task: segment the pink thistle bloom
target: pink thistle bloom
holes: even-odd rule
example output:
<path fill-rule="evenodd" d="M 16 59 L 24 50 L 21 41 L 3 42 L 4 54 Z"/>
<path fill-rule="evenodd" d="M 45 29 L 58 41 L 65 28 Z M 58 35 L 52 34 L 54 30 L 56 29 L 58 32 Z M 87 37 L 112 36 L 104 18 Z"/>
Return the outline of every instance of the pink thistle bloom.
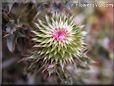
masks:
<path fill-rule="evenodd" d="M 67 31 L 63 28 L 57 28 L 59 29 L 56 28 L 52 34 L 52 36 L 54 39 L 54 40 L 58 41 L 62 41 L 67 39 L 67 35 L 68 35 Z"/>

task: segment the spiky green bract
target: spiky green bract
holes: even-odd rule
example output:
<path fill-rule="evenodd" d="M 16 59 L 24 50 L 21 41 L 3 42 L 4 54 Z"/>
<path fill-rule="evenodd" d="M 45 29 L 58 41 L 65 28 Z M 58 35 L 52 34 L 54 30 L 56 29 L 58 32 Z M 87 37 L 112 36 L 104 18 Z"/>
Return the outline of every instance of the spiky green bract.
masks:
<path fill-rule="evenodd" d="M 46 60 L 51 61 L 52 64 L 54 62 L 59 63 L 57 62 L 61 63 L 65 63 L 74 62 L 74 60 L 75 58 L 80 59 L 79 57 L 82 52 L 81 51 L 81 50 L 84 46 L 85 43 L 83 42 L 83 38 L 85 35 L 85 31 L 82 30 L 82 28 L 83 26 L 76 25 L 73 21 L 73 18 L 75 17 L 63 14 L 59 14 L 55 13 L 54 15 L 53 13 L 51 17 L 47 16 L 45 16 L 45 20 L 43 21 L 39 19 L 37 19 L 37 23 L 36 21 L 35 25 L 37 29 L 32 31 L 35 35 L 36 36 L 32 39 L 35 43 L 36 42 L 34 46 L 35 47 L 36 47 L 40 50 L 38 51 L 37 52 L 38 56 L 42 57 L 44 60 L 44 61 Z M 53 37 L 53 33 L 57 30 L 58 30 L 61 29 L 65 31 L 66 31 L 67 37 L 66 35 L 66 39 L 60 40 L 59 41 L 54 39 Z"/>

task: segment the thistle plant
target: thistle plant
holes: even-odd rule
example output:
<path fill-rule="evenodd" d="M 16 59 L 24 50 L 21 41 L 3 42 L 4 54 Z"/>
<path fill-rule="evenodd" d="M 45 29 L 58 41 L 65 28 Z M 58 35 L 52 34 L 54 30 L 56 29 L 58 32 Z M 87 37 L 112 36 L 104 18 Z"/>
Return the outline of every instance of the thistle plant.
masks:
<path fill-rule="evenodd" d="M 85 49 L 85 45 L 86 45 L 83 40 L 84 37 L 86 33 L 83 29 L 83 26 L 81 25 L 77 25 L 73 20 L 74 17 L 69 15 L 58 13 L 54 13 L 50 16 L 45 15 L 45 20 L 40 20 L 42 19 L 37 18 L 37 21 L 34 23 L 36 28 L 35 30 L 32 30 L 32 32 L 34 35 L 32 39 L 35 43 L 33 47 L 34 47 L 39 50 L 35 50 L 34 54 L 29 58 L 31 58 L 36 60 L 37 64 L 40 59 L 42 59 L 42 64 L 41 68 L 43 68 L 42 72 L 43 72 L 47 71 L 49 74 L 50 75 L 55 72 L 56 73 L 60 73 L 59 75 L 62 76 L 64 75 L 60 75 L 66 73 L 66 66 L 69 64 L 74 64 L 78 66 L 87 66 L 87 64 L 89 60 L 87 56 L 86 55 L 83 50 Z"/>

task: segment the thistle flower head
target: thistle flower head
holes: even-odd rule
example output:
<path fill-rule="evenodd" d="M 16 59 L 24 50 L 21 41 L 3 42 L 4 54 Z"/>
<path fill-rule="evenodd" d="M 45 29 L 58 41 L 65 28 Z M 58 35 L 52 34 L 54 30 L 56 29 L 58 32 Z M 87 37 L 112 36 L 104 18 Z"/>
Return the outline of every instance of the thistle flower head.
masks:
<path fill-rule="evenodd" d="M 45 16 L 45 21 L 43 21 L 39 19 L 36 20 L 39 21 L 35 23 L 37 30 L 31 31 L 36 35 L 33 39 L 34 42 L 36 42 L 34 46 L 35 47 L 39 48 L 38 55 L 39 55 L 45 59 L 43 60 L 51 60 L 51 62 L 66 62 L 64 63 L 69 62 L 73 62 L 75 57 L 78 58 L 77 56 L 81 53 L 80 50 L 83 46 L 83 44 L 84 44 L 82 39 L 84 36 L 83 32 L 84 34 L 85 32 L 80 28 L 83 26 L 76 25 L 73 21 L 73 16 L 70 17 L 69 15 L 59 14 L 55 13 L 57 14 L 53 14 L 50 18 L 49 16 Z"/>

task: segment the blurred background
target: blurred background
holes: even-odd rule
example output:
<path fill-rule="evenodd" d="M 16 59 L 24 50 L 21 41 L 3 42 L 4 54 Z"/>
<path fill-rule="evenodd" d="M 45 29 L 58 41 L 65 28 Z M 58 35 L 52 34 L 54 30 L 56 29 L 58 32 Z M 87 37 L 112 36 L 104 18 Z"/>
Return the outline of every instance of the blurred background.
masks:
<path fill-rule="evenodd" d="M 45 78 L 44 80 L 45 75 L 40 75 L 40 74 L 36 76 L 35 74 L 26 74 L 23 69 L 25 65 L 21 64 L 18 61 L 24 56 L 29 54 L 26 52 L 30 52 L 31 46 L 30 39 L 30 29 L 32 29 L 32 22 L 36 16 L 40 13 L 40 18 L 44 15 L 49 12 L 55 11 L 60 12 L 65 12 L 75 16 L 73 21 L 78 24 L 86 25 L 84 27 L 84 28 L 88 33 L 86 37 L 85 38 L 85 42 L 88 44 L 87 49 L 88 47 L 87 55 L 93 59 L 96 63 L 91 65 L 89 70 L 86 71 L 82 69 L 78 70 L 73 70 L 72 74 L 76 72 L 79 73 L 75 76 L 77 77 L 76 83 L 85 84 L 114 84 L 114 73 L 113 75 L 114 67 L 114 53 L 114 15 L 114 11 L 113 13 L 114 7 L 113 8 L 114 3 L 113 0 L 103 0 L 99 3 L 98 1 L 94 0 L 24 0 L 26 1 L 19 0 L 21 1 L 15 0 L 4 0 L 2 3 L 2 55 L 3 53 L 2 60 L 2 83 L 5 84 L 54 84 L 52 83 L 57 84 L 56 77 L 51 77 L 45 80 Z M 98 7 L 92 6 L 81 6 L 85 4 L 96 4 L 101 6 L 96 6 Z M 18 25 L 20 26 L 22 27 L 18 27 Z"/>

